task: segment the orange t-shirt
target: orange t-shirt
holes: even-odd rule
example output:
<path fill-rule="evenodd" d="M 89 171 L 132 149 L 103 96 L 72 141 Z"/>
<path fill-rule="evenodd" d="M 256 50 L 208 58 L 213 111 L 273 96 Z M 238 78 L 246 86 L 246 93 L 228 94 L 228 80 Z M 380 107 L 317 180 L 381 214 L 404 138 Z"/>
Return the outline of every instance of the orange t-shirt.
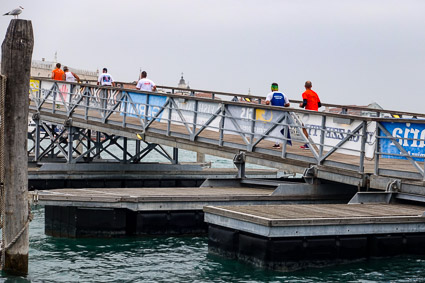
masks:
<path fill-rule="evenodd" d="M 302 95 L 303 100 L 306 99 L 307 101 L 307 103 L 305 107 L 306 110 L 313 110 L 318 111 L 318 102 L 320 102 L 320 100 L 317 94 L 317 93 L 312 90 L 306 90 Z"/>
<path fill-rule="evenodd" d="M 53 79 L 56 80 L 62 80 L 64 72 L 63 70 L 56 68 L 56 69 L 52 71 L 53 75 Z"/>

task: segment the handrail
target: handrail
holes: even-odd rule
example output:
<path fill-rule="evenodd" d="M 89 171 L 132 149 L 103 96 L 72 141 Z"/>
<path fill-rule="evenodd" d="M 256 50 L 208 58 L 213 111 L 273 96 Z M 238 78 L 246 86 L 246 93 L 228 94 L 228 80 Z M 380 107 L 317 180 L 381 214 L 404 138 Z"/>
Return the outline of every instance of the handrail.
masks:
<path fill-rule="evenodd" d="M 363 111 L 370 112 L 375 112 L 380 114 L 384 113 L 392 115 L 400 115 L 416 117 L 421 117 L 425 118 L 425 114 L 421 113 L 410 112 L 404 111 L 395 110 L 377 109 L 359 106 L 337 104 L 327 103 L 322 103 L 322 107 L 330 107 L 337 108 Z M 265 101 L 265 96 L 259 96 L 236 93 L 225 92 L 208 90 L 194 89 L 190 89 L 175 87 L 158 85 L 157 88 L 162 89 L 176 90 L 184 92 L 202 93 L 218 95 L 233 97 L 249 98 L 258 100 Z M 148 93 L 134 89 L 129 89 L 120 87 L 100 86 L 96 86 L 100 88 L 105 88 L 117 90 L 122 90 L 134 92 L 139 93 Z M 74 85 L 87 86 L 93 86 L 93 84 L 82 83 L 78 83 L 66 82 Z M 32 77 L 32 79 L 39 80 L 50 81 L 54 81 L 54 80 L 43 78 L 45 77 Z M 290 102 L 294 104 L 303 102 L 301 100 L 291 99 L 290 98 Z M 118 84 L 122 84 L 135 85 L 133 82 L 115 82 Z M 362 116 L 350 114 L 333 113 L 331 114 L 335 114 L 350 115 L 357 118 Z M 172 93 L 165 93 L 155 92 L 156 94 L 161 95 L 172 95 Z M 88 81 L 97 82 L 92 80 L 83 80 Z M 294 110 L 299 110 L 294 108 L 290 108 Z M 247 102 L 241 102 L 244 103 L 249 103 Z M 326 112 L 322 110 L 321 112 Z"/>

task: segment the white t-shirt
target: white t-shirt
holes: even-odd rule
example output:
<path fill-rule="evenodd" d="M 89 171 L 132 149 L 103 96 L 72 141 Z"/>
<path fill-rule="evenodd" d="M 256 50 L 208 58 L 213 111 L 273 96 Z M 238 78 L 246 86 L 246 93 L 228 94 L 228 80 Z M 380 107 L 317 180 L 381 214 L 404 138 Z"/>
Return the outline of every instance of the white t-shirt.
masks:
<path fill-rule="evenodd" d="M 112 82 L 114 82 L 113 78 L 110 74 L 106 73 L 103 73 L 99 76 L 98 81 L 103 87 L 103 85 L 110 86 L 112 85 Z"/>
<path fill-rule="evenodd" d="M 76 82 L 76 79 L 72 73 L 73 72 L 67 71 L 69 72 L 65 72 L 65 81 L 70 82 Z"/>
<path fill-rule="evenodd" d="M 145 78 L 138 80 L 138 82 L 136 88 L 141 90 L 144 91 L 152 91 L 154 86 L 156 86 L 154 82 L 152 80 Z"/>

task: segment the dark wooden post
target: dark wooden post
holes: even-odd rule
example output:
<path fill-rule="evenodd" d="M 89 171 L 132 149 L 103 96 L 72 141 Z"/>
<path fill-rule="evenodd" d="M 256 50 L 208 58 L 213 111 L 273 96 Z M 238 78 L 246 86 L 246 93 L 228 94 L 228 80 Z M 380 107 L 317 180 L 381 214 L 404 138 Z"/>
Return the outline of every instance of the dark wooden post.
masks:
<path fill-rule="evenodd" d="M 10 22 L 2 47 L 1 73 L 7 77 L 6 92 L 4 103 L 4 118 L 2 122 L 4 127 L 4 170 L 5 213 L 3 227 L 4 243 L 6 248 L 27 224 L 29 220 L 28 200 L 27 145 L 29 94 L 30 73 L 34 41 L 31 21 L 15 19 Z M 3 265 L 4 272 L 14 274 L 28 274 L 28 266 L 29 234 L 26 228 L 17 241 L 6 250 Z"/>

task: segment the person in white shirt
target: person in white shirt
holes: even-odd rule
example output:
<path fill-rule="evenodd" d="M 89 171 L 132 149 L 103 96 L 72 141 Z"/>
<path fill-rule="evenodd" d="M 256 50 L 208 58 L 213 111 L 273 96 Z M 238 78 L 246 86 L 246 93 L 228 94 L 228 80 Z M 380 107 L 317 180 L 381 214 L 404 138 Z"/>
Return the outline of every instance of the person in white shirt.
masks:
<path fill-rule="evenodd" d="M 141 74 L 141 78 L 138 82 L 136 86 L 136 88 L 142 91 L 156 91 L 156 84 L 152 81 L 153 80 L 147 79 L 147 72 L 145 71 L 144 70 Z"/>
<path fill-rule="evenodd" d="M 99 76 L 98 80 L 97 85 L 108 86 L 115 86 L 115 83 L 112 76 L 107 72 L 107 68 L 103 68 L 103 73 Z"/>
<path fill-rule="evenodd" d="M 80 78 L 74 73 L 70 71 L 69 72 L 69 68 L 65 66 L 63 70 L 64 70 L 64 74 L 62 80 L 69 82 L 80 82 Z"/>

